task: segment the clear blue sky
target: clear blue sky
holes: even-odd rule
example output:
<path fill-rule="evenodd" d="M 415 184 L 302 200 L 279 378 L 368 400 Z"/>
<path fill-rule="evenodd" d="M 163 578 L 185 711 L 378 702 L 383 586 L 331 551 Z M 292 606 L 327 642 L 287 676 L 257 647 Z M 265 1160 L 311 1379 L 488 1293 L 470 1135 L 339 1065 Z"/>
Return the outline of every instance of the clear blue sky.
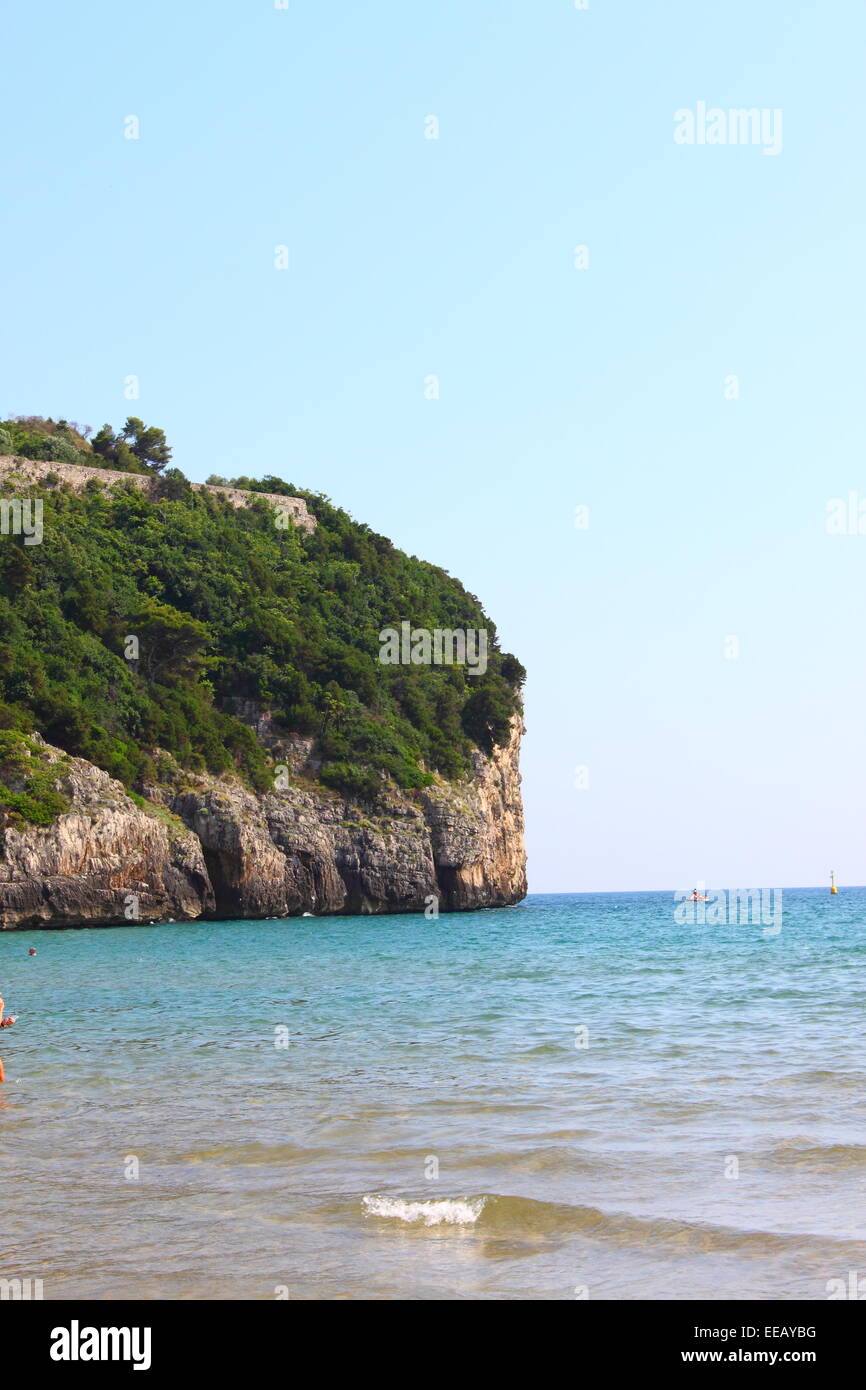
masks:
<path fill-rule="evenodd" d="M 866 537 L 825 534 L 826 500 L 866 486 L 864 438 L 864 6 L 855 0 L 605 3 L 578 12 L 571 0 L 291 1 L 280 11 L 268 0 L 50 3 L 12 7 L 4 21 L 1 412 L 61 415 L 97 426 L 135 414 L 163 427 L 187 476 L 272 472 L 327 495 L 406 549 L 447 568 L 483 599 L 504 641 L 528 666 L 524 768 L 531 888 L 536 891 L 796 884 L 866 882 L 866 730 L 864 690 Z M 674 112 L 697 105 L 782 109 L 783 150 L 674 144 Z M 124 378 L 140 377 L 140 400 L 124 399 Z M 574 529 L 576 505 L 590 506 L 589 530 Z M 425 377 L 440 377 L 440 400 L 424 399 Z M 589 270 L 574 269 L 575 245 L 589 246 Z M 274 269 L 274 247 L 289 246 L 289 270 Z M 139 117 L 140 139 L 123 139 L 126 116 Z M 739 376 L 740 399 L 725 400 L 726 376 Z M 575 766 L 589 766 L 589 789 L 575 789 Z M 440 120 L 440 139 L 423 138 L 428 115 Z M 729 635 L 741 642 L 737 661 L 723 656 Z"/>

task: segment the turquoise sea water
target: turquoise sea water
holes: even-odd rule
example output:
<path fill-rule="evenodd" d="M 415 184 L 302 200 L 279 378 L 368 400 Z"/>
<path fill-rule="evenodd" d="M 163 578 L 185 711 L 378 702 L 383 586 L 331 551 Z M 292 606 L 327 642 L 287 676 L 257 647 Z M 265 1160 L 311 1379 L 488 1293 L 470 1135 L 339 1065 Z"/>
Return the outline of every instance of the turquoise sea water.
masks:
<path fill-rule="evenodd" d="M 287 920 L 4 934 L 0 938 L 0 992 L 19 1022 L 0 1036 L 7 1079 L 0 1101 L 3 1276 L 43 1278 L 45 1297 L 248 1298 L 434 1298 L 655 1298 L 827 1298 L 827 1281 L 866 1271 L 866 889 L 846 889 L 835 900 L 824 890 L 786 890 L 779 934 L 754 926 L 678 925 L 672 893 L 536 896 L 514 909 L 457 915 Z"/>

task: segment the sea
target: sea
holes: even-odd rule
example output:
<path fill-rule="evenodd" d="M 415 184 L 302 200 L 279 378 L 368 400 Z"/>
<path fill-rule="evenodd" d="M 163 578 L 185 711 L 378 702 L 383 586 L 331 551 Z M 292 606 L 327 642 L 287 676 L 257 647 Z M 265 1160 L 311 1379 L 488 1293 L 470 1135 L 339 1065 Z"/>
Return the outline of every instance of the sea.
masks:
<path fill-rule="evenodd" d="M 866 888 L 783 890 L 771 913 L 733 911 L 727 921 L 703 921 L 668 892 L 534 895 L 514 908 L 459 914 L 313 918 L 0 933 L 0 993 L 17 1024 L 0 1035 L 6 1082 L 0 1089 L 1 1277 L 40 1280 L 44 1299 L 332 1300 L 827 1299 L 866 1282 Z"/>

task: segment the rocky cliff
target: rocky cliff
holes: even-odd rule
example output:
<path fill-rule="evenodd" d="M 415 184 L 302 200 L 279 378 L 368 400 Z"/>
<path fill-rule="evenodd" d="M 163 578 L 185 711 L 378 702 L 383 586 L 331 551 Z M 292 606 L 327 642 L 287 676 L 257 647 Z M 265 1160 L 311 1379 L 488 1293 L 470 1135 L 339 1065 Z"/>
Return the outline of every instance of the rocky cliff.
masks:
<path fill-rule="evenodd" d="M 283 746 L 274 790 L 258 795 L 235 781 L 192 775 L 162 755 L 159 783 L 143 788 L 147 796 L 134 798 L 104 772 L 33 737 L 27 756 L 47 771 L 66 808 L 48 824 L 37 827 L 0 808 L 0 928 L 100 925 L 206 918 L 270 918 L 298 915 L 418 912 L 435 903 L 444 912 L 517 903 L 527 892 L 518 760 L 522 723 L 515 717 L 509 742 L 487 757 L 476 751 L 470 776 L 457 784 L 440 780 L 419 792 L 402 792 L 387 784 L 375 804 L 357 803 L 314 782 L 315 758 L 309 741 L 295 739 Z"/>

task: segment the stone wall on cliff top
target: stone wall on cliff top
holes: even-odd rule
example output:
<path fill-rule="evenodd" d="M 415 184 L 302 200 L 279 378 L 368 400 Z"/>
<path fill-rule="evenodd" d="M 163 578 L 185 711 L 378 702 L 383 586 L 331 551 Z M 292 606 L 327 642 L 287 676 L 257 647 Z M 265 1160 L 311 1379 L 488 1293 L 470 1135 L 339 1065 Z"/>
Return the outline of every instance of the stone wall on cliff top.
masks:
<path fill-rule="evenodd" d="M 233 781 L 175 771 L 167 782 L 145 788 L 148 800 L 141 808 L 110 775 L 33 737 L 39 756 L 57 771 L 57 784 L 70 806 L 47 828 L 18 824 L 0 809 L 0 929 L 116 924 L 206 918 L 269 918 L 297 915 L 421 912 L 433 897 L 444 912 L 518 903 L 526 894 L 525 856 L 518 762 L 522 723 L 515 717 L 509 742 L 488 758 L 476 752 L 471 776 L 459 783 L 437 782 L 418 793 L 386 789 L 375 805 L 360 805 L 299 775 L 284 789 L 258 794 Z"/>
<path fill-rule="evenodd" d="M 42 485 L 50 474 L 77 491 L 81 491 L 91 478 L 103 487 L 110 487 L 118 483 L 129 484 L 147 494 L 151 494 L 158 480 L 153 476 L 59 462 L 49 462 L 21 457 L 4 455 L 0 457 L 0 482 L 21 480 L 24 485 Z M 309 511 L 305 499 L 277 494 L 253 492 L 217 485 L 191 483 L 193 490 L 213 493 L 223 496 L 234 508 L 246 507 L 257 499 L 263 499 L 272 506 L 283 508 L 298 528 L 310 532 L 316 529 L 316 520 Z"/>

